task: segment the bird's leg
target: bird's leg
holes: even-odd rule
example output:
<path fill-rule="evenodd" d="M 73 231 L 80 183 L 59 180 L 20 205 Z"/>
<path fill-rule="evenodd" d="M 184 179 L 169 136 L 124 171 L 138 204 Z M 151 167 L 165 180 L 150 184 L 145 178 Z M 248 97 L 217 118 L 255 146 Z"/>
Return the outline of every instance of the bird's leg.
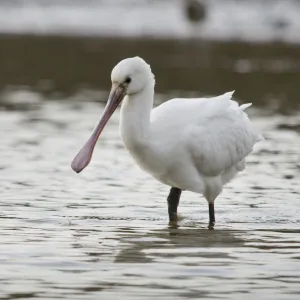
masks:
<path fill-rule="evenodd" d="M 173 187 L 170 190 L 170 192 L 167 199 L 168 203 L 168 210 L 170 223 L 172 221 L 176 221 L 177 219 L 177 209 L 179 202 L 181 193 L 181 189 Z"/>
<path fill-rule="evenodd" d="M 208 228 L 211 229 L 215 228 L 214 227 L 215 221 L 215 219 L 214 204 L 215 203 L 209 203 L 209 224 Z"/>

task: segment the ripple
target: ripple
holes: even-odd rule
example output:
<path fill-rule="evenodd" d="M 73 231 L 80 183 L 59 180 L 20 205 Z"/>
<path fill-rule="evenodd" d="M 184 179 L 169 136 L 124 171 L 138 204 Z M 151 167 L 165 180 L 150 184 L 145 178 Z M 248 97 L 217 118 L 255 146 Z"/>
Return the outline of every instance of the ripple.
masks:
<path fill-rule="evenodd" d="M 0 125 L 3 129 L 0 149 L 2 161 L 0 166 L 1 176 L 0 227 L 1 299 L 33 298 L 46 299 L 151 299 L 155 297 L 169 299 L 209 298 L 214 299 L 252 299 L 263 292 L 264 299 L 298 299 L 300 268 L 300 244 L 299 233 L 300 215 L 298 178 L 300 174 L 298 156 L 300 137 L 278 128 L 283 119 L 275 117 L 253 118 L 271 138 L 250 156 L 247 170 L 226 187 L 216 203 L 217 223 L 213 231 L 207 230 L 207 203 L 199 196 L 188 192 L 183 193 L 179 209 L 180 217 L 177 224 L 168 224 L 166 199 L 169 189 L 154 181 L 137 167 L 121 144 L 118 134 L 118 115 L 114 116 L 97 146 L 93 163 L 80 176 L 73 173 L 69 166 L 73 156 L 88 135 L 103 108 L 95 102 L 81 105 L 45 101 L 38 109 L 28 110 L 21 114 L 16 111 L 0 112 Z"/>

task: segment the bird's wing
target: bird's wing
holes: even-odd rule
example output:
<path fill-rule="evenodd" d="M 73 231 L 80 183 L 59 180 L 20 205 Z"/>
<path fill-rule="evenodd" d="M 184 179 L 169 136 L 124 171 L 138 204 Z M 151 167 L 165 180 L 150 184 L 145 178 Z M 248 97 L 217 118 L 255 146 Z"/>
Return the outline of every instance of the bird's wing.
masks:
<path fill-rule="evenodd" d="M 215 176 L 222 173 L 226 169 L 236 164 L 242 160 L 251 152 L 254 145 L 262 137 L 254 128 L 244 110 L 252 104 L 246 104 L 239 106 L 237 102 L 231 100 L 233 91 L 217 97 L 211 98 L 185 99 L 174 99 L 165 103 L 153 110 L 151 117 L 151 122 L 155 130 L 165 135 L 165 139 L 171 141 L 176 139 L 181 147 L 185 147 L 185 151 L 189 152 L 192 159 L 199 172 L 207 176 Z"/>

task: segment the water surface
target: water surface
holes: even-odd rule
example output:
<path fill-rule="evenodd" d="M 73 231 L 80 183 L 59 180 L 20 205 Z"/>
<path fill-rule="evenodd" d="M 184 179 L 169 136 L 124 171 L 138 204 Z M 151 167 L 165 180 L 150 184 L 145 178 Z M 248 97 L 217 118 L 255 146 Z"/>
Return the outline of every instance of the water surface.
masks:
<path fill-rule="evenodd" d="M 185 192 L 182 197 L 179 209 L 181 217 L 177 227 L 168 225 L 166 201 L 168 188 L 158 183 L 138 168 L 123 147 L 118 132 L 118 113 L 109 123 L 97 145 L 91 165 L 81 174 L 75 174 L 70 167 L 70 162 L 90 133 L 103 110 L 102 104 L 88 101 L 41 101 L 38 94 L 26 95 L 31 101 L 24 105 L 5 105 L 0 112 L 1 141 L 0 146 L 1 197 L 0 204 L 0 299 L 120 299 L 246 299 L 298 299 L 300 290 L 300 235 L 299 176 L 300 172 L 299 153 L 300 138 L 298 132 L 300 116 L 264 116 L 255 109 L 249 110 L 255 124 L 265 135 L 266 141 L 260 144 L 249 158 L 247 171 L 227 186 L 216 202 L 217 225 L 214 231 L 207 230 L 208 214 L 206 201 L 196 194 Z"/>

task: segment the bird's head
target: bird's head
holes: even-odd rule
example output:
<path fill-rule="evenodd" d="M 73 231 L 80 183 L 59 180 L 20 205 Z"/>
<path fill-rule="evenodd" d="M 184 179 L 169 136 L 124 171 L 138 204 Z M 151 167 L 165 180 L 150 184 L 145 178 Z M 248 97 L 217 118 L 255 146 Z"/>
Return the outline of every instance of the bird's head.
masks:
<path fill-rule="evenodd" d="M 153 75 L 150 67 L 142 58 L 138 57 L 134 57 L 132 58 L 124 59 L 117 64 L 113 69 L 111 73 L 112 89 L 114 91 L 117 87 L 121 90 L 124 95 L 136 94 L 143 90 L 145 86 L 151 78 L 153 81 Z"/>
<path fill-rule="evenodd" d="M 135 94 L 141 92 L 149 81 L 154 83 L 154 78 L 149 65 L 144 60 L 139 57 L 134 57 L 120 61 L 113 69 L 111 75 L 112 86 L 107 103 L 102 116 L 89 139 L 73 160 L 71 166 L 74 171 L 78 173 L 82 171 L 89 163 L 91 159 L 95 145 L 103 129 L 114 112 L 125 96 Z"/>

